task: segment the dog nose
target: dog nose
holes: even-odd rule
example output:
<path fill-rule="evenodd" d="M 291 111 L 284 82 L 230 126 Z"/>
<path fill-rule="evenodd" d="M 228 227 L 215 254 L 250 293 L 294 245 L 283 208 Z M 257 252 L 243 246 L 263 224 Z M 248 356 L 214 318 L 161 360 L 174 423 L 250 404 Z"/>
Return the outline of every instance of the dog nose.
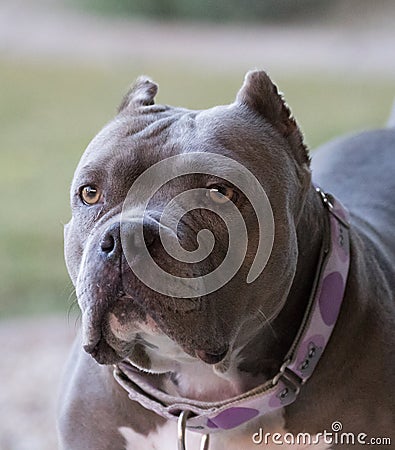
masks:
<path fill-rule="evenodd" d="M 144 219 L 143 226 L 143 231 L 144 239 L 141 239 L 140 235 L 137 231 L 138 223 L 131 221 L 122 223 L 122 231 L 124 243 L 127 242 L 128 251 L 135 253 L 139 252 L 143 246 L 150 247 L 154 242 L 159 233 L 159 226 L 152 219 Z M 120 223 L 114 223 L 108 227 L 100 241 L 100 247 L 101 251 L 107 258 L 118 257 L 122 250 L 120 231 L 121 226 Z"/>
<path fill-rule="evenodd" d="M 119 252 L 121 246 L 120 243 L 120 228 L 119 223 L 115 223 L 109 226 L 105 232 L 100 241 L 100 248 L 103 254 L 109 257 L 114 255 Z"/>

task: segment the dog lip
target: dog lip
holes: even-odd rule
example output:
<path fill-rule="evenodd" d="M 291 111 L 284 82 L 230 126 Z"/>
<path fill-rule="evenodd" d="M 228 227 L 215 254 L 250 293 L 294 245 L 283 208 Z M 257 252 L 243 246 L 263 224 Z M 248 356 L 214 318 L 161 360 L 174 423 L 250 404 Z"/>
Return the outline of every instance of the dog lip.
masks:
<path fill-rule="evenodd" d="M 228 347 L 225 347 L 227 348 L 223 351 L 219 353 L 211 353 L 204 350 L 195 350 L 195 352 L 196 356 L 204 362 L 211 365 L 216 364 L 223 360 L 228 352 Z"/>
<path fill-rule="evenodd" d="M 98 346 L 98 342 L 94 342 L 94 343 L 83 345 L 83 348 L 86 353 L 93 355 L 95 353 Z"/>
<path fill-rule="evenodd" d="M 104 365 L 109 365 L 117 363 L 123 359 L 104 339 L 100 339 L 95 345 L 87 345 L 83 346 L 84 350 L 88 353 L 95 359 L 97 363 Z"/>

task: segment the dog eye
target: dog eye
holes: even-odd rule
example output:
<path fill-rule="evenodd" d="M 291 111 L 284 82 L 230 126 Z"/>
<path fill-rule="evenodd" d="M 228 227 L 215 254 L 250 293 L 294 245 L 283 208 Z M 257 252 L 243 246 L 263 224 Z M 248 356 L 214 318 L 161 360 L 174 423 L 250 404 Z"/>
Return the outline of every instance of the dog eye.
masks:
<path fill-rule="evenodd" d="M 235 201 L 236 199 L 236 193 L 231 187 L 227 186 L 213 186 L 209 188 L 208 193 L 208 197 L 213 201 L 218 204 L 223 204 L 229 201 Z"/>
<path fill-rule="evenodd" d="M 80 195 L 81 199 L 85 205 L 92 205 L 97 204 L 101 197 L 101 192 L 97 187 L 90 185 L 86 185 L 81 188 Z"/>

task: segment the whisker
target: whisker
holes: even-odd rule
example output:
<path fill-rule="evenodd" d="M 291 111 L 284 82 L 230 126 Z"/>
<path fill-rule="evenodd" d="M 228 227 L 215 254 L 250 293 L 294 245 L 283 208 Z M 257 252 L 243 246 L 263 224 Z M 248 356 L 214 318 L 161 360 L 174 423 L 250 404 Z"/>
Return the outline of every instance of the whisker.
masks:
<path fill-rule="evenodd" d="M 258 314 L 257 319 L 261 321 L 264 325 L 264 326 L 269 328 L 276 340 L 278 340 L 278 336 L 274 329 L 272 325 L 265 314 L 262 310 L 263 309 L 258 309 L 257 312 Z"/>
<path fill-rule="evenodd" d="M 77 310 L 77 315 L 76 315 L 74 327 L 76 328 L 77 324 L 77 322 L 81 317 L 81 311 L 78 304 L 78 301 L 75 287 L 71 284 L 72 289 L 68 296 L 67 303 L 70 303 L 69 304 L 67 312 L 67 322 L 70 326 L 70 320 L 72 315 L 74 316 L 73 312 Z M 85 292 L 80 293 L 83 295 L 84 293 Z"/>
<path fill-rule="evenodd" d="M 81 316 L 81 311 L 79 310 L 77 315 L 75 319 L 74 326 L 75 330 L 77 328 L 81 321 L 82 315 Z"/>

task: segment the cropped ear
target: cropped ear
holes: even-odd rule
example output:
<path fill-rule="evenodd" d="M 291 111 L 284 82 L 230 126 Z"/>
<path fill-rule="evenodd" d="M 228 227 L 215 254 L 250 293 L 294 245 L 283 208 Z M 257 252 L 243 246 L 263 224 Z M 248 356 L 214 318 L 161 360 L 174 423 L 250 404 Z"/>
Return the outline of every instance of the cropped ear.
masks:
<path fill-rule="evenodd" d="M 131 87 L 127 93 L 124 97 L 119 107 L 118 108 L 118 112 L 125 111 L 123 110 L 133 109 L 140 106 L 149 106 L 154 104 L 154 99 L 158 91 L 158 85 L 146 76 L 140 76 Z"/>
<path fill-rule="evenodd" d="M 301 159 L 300 162 L 305 163 L 309 163 L 309 158 L 307 150 L 303 140 L 303 136 L 288 106 L 279 92 L 276 86 L 264 71 L 250 71 L 246 74 L 244 82 L 236 98 L 237 103 L 246 105 L 260 115 L 278 131 L 282 136 L 288 140 L 291 146 L 296 152 L 296 156 Z"/>

